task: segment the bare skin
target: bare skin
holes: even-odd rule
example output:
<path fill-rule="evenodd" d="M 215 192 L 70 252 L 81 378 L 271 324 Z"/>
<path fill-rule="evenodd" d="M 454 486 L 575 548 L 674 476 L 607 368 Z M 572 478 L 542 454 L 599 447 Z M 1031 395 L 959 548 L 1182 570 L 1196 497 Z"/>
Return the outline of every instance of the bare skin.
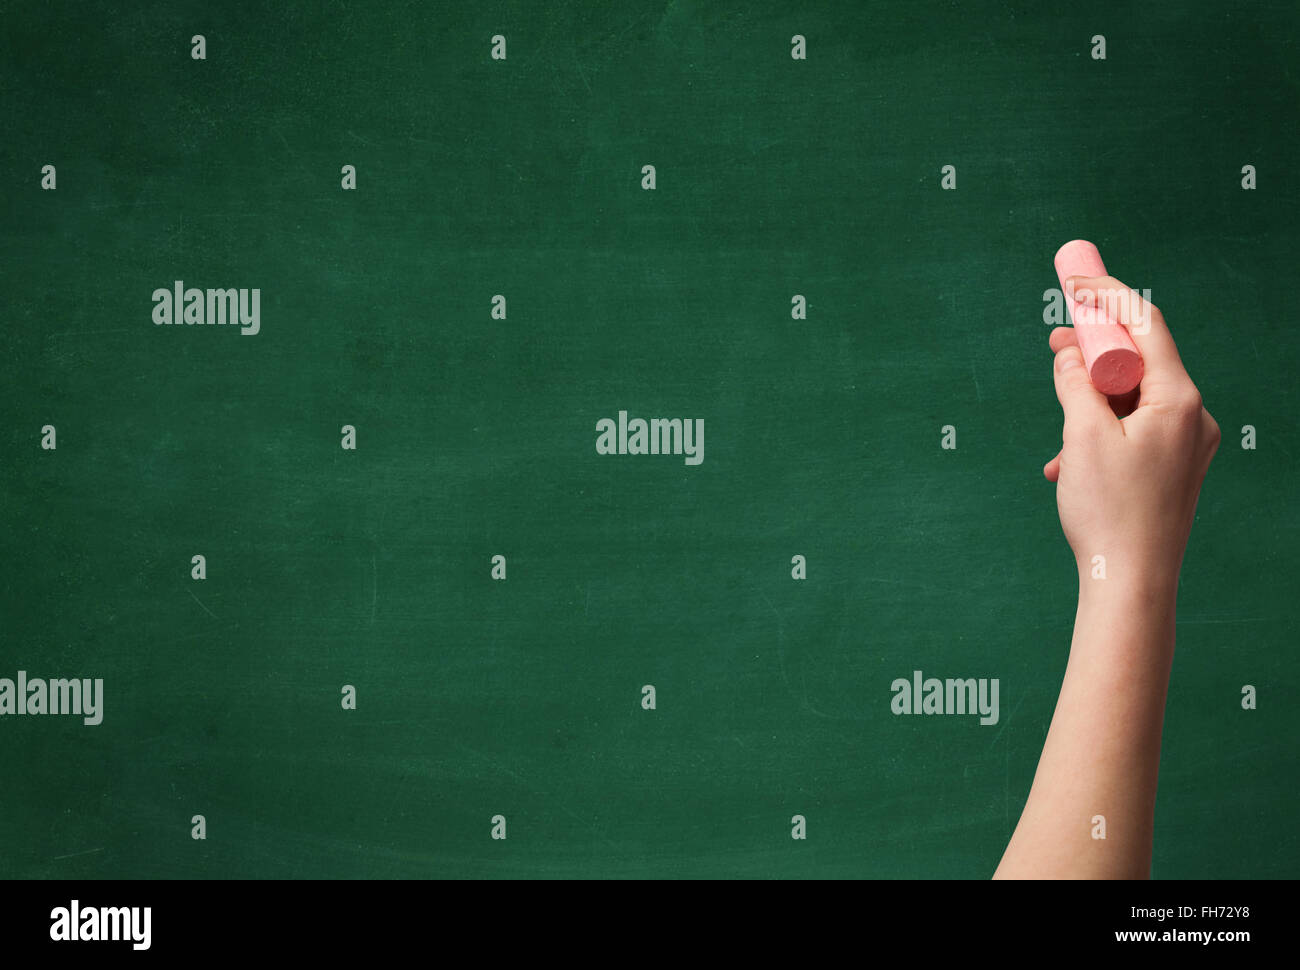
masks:
<path fill-rule="evenodd" d="M 1066 295 L 1096 305 L 1099 293 L 1124 296 L 1107 304 L 1130 333 L 1144 360 L 1144 375 L 1137 394 L 1121 400 L 1104 396 L 1091 384 L 1072 328 L 1057 328 L 1050 334 L 1056 392 L 1064 413 L 1063 449 L 1044 467 L 1044 476 L 1056 485 L 1059 517 L 1079 571 L 1079 594 L 1073 638 L 1061 692 L 1025 808 L 993 878 L 1149 878 L 1158 767 L 1165 703 L 1175 643 L 1175 612 L 1178 577 L 1201 486 L 1221 434 L 1184 367 L 1161 312 L 1114 278 L 1072 278 L 1066 281 Z M 1105 817 L 1105 840 L 1092 838 L 1098 814 Z M 1104 556 L 1106 579 L 1094 578 L 1096 556 Z"/>

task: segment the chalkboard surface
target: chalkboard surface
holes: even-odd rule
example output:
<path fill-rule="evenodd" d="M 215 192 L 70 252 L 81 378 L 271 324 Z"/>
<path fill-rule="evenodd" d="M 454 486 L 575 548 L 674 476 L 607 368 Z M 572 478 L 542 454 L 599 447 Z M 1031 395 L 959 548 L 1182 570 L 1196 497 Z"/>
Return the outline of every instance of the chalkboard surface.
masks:
<path fill-rule="evenodd" d="M 1299 361 L 1292 304 L 1297 259 L 1297 6 L 1293 3 L 1045 6 L 842 2 L 810 8 L 763 2 L 331 4 L 269 10 L 206 4 L 7 3 L 2 13 L 0 468 L 0 678 L 71 679 L 102 680 L 97 716 L 0 716 L 0 877 L 988 877 L 1022 809 L 1064 671 L 1075 604 L 1076 574 L 1041 467 L 1061 442 L 1045 323 L 1056 248 L 1073 237 L 1096 241 L 1111 271 L 1160 305 L 1225 440 L 1205 484 L 1181 579 L 1178 643 L 1166 720 L 1153 871 L 1156 877 L 1295 877 L 1300 871 L 1295 824 Z M 998 681 L 997 717 L 896 715 L 891 683 L 919 676 Z"/>

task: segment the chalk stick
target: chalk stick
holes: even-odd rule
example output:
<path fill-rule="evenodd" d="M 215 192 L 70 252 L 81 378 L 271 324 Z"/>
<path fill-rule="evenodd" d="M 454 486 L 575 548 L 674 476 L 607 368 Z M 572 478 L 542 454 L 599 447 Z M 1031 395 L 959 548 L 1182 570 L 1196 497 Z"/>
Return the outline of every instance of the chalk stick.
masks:
<path fill-rule="evenodd" d="M 1101 392 L 1110 395 L 1125 394 L 1139 385 L 1143 374 L 1143 360 L 1127 329 L 1102 308 L 1067 300 L 1079 347 L 1092 383 Z M 1066 281 L 1070 276 L 1101 277 L 1108 275 L 1097 249 L 1092 243 L 1084 240 L 1073 240 L 1062 246 L 1053 260 L 1064 294 Z"/>

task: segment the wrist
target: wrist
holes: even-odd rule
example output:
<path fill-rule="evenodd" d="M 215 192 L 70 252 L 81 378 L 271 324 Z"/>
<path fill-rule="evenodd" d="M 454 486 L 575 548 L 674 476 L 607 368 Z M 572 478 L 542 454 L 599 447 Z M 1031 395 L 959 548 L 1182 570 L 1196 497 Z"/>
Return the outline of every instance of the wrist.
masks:
<path fill-rule="evenodd" d="M 1076 555 L 1080 600 L 1104 602 L 1165 604 L 1172 607 L 1176 601 L 1181 563 L 1181 554 L 1175 561 L 1167 554 L 1140 555 L 1129 551 L 1109 550 L 1109 554 L 1086 557 Z"/>
<path fill-rule="evenodd" d="M 1178 572 L 1167 567 L 1163 569 L 1152 568 L 1123 577 L 1112 574 L 1105 579 L 1093 578 L 1090 573 L 1081 569 L 1073 651 L 1081 647 L 1083 656 L 1109 659 L 1116 671 L 1131 673 L 1134 660 L 1144 668 L 1153 664 L 1166 670 L 1172 657 L 1175 639 Z"/>
<path fill-rule="evenodd" d="M 1178 573 L 1161 575 L 1153 574 L 1123 578 L 1116 577 L 1096 578 L 1089 571 L 1081 570 L 1079 577 L 1079 603 L 1126 606 L 1145 605 L 1173 608 L 1176 604 L 1178 583 Z"/>

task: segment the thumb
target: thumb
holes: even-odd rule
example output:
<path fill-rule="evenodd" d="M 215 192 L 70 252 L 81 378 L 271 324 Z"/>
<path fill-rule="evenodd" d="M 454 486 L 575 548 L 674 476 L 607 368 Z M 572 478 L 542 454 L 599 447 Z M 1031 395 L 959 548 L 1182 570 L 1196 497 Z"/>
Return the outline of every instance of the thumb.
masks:
<path fill-rule="evenodd" d="M 1073 438 L 1091 437 L 1119 427 L 1119 423 L 1110 407 L 1106 396 L 1096 389 L 1089 378 L 1079 346 L 1071 345 L 1063 348 L 1055 355 L 1054 374 L 1056 393 L 1064 413 L 1063 443 L 1068 444 Z"/>

